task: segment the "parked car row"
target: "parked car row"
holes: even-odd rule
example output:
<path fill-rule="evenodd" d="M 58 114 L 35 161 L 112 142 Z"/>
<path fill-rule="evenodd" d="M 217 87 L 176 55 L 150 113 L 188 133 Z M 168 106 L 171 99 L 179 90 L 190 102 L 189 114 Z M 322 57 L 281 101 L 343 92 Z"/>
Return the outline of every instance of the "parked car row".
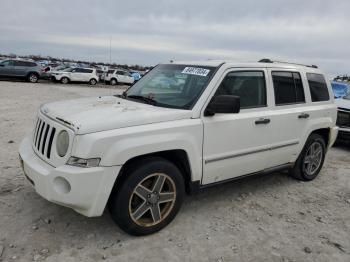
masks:
<path fill-rule="evenodd" d="M 130 85 L 137 81 L 141 78 L 141 73 L 134 71 L 128 71 L 124 69 L 111 69 L 105 72 L 98 68 L 78 67 L 73 67 L 65 65 L 61 65 L 56 67 L 44 67 L 39 63 L 32 61 L 13 59 L 0 61 L 0 77 L 25 79 L 32 83 L 36 83 L 40 78 L 45 79 L 52 80 L 56 82 L 60 82 L 66 84 L 70 82 L 85 82 L 94 85 L 101 81 L 111 85 L 124 84 Z"/>

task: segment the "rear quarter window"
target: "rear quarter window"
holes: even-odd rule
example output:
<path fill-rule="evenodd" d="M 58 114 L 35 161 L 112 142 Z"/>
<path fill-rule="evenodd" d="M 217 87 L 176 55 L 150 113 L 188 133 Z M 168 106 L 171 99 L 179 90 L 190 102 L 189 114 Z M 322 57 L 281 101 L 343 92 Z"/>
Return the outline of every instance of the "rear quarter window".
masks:
<path fill-rule="evenodd" d="M 306 74 L 310 90 L 312 102 L 327 101 L 330 99 L 328 89 L 324 75 L 320 74 L 310 73 Z"/>

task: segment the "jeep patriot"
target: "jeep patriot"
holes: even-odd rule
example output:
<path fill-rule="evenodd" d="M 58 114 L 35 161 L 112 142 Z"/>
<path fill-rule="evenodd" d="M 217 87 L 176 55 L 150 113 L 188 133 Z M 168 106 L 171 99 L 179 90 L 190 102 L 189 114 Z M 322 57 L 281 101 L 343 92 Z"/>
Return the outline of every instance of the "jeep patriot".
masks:
<path fill-rule="evenodd" d="M 329 81 L 317 67 L 271 61 L 264 59 L 256 63 L 241 63 L 218 61 L 192 62 L 174 62 L 158 65 L 121 95 L 87 98 L 49 103 L 41 106 L 31 135 L 22 141 L 19 152 L 25 176 L 39 195 L 50 201 L 73 209 L 81 214 L 89 217 L 101 215 L 107 205 L 113 219 L 124 231 L 134 235 L 147 235 L 160 230 L 173 220 L 180 208 L 185 194 L 245 176 L 288 170 L 292 177 L 306 181 L 313 180 L 321 171 L 327 150 L 334 143 L 338 130 L 336 123 L 337 108 L 334 101 Z"/>

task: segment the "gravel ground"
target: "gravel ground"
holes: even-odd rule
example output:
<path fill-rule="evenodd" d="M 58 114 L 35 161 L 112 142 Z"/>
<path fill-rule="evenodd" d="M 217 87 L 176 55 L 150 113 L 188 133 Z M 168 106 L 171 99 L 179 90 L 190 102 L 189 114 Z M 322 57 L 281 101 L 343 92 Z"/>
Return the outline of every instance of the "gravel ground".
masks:
<path fill-rule="evenodd" d="M 0 260 L 5 261 L 157 261 L 333 261 L 350 261 L 350 146 L 338 145 L 329 151 L 324 167 L 319 177 L 311 182 L 298 182 L 281 173 L 245 179 L 209 189 L 194 196 L 187 197 L 182 208 L 177 217 L 168 227 L 156 234 L 146 237 L 132 237 L 122 232 L 111 220 L 107 211 L 100 218 L 86 218 L 67 208 L 56 205 L 41 198 L 24 178 L 18 162 L 18 147 L 24 136 L 32 130 L 36 112 L 40 104 L 50 101 L 86 96 L 115 94 L 122 91 L 101 86 L 92 88 L 86 85 L 68 85 L 44 83 L 33 84 L 21 82 L 12 82 L 0 81 Z"/>

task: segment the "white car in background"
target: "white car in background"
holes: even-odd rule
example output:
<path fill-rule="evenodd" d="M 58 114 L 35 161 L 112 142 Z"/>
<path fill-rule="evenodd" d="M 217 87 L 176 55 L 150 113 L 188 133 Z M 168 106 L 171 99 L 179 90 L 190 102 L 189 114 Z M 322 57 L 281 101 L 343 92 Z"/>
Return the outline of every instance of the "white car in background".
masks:
<path fill-rule="evenodd" d="M 105 77 L 105 82 L 112 84 L 110 85 L 115 85 L 119 83 L 125 84 L 129 84 L 130 85 L 134 83 L 134 77 L 130 75 L 130 74 L 128 71 L 120 69 L 112 69 L 108 71 Z"/>
<path fill-rule="evenodd" d="M 92 85 L 96 85 L 98 83 L 99 79 L 96 69 L 88 68 L 67 68 L 67 69 L 60 71 L 52 71 L 51 75 L 51 79 L 55 81 L 59 81 L 64 84 L 66 84 L 70 82 L 87 82 Z"/>

